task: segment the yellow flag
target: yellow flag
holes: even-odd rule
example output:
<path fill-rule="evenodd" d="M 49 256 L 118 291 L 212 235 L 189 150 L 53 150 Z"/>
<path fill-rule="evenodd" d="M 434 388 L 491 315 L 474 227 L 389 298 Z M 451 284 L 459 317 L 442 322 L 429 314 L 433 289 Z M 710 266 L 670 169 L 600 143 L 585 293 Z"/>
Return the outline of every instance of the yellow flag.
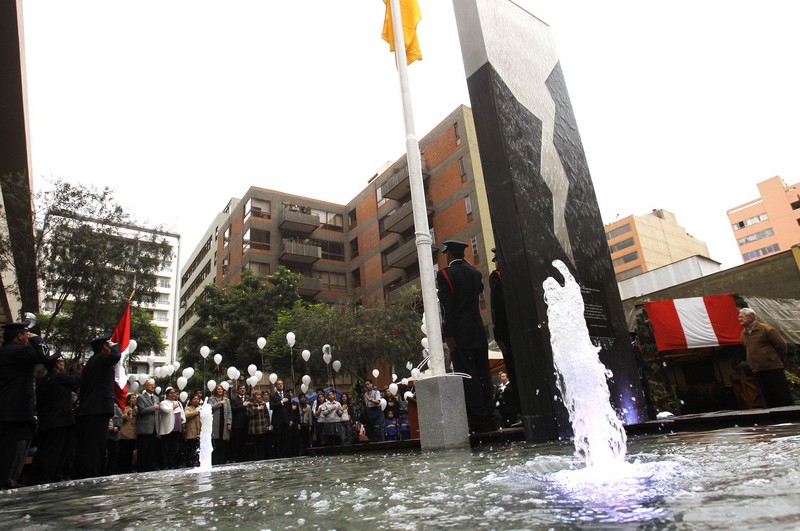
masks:
<path fill-rule="evenodd" d="M 417 0 L 400 0 L 400 8 L 402 20 L 407 60 L 407 64 L 411 64 L 413 61 L 422 59 L 421 53 L 417 37 L 416 28 L 422 17 Z M 384 0 L 386 7 L 384 26 L 382 34 L 382 38 L 389 43 L 391 52 L 395 51 L 391 9 L 390 4 L 392 0 Z"/>

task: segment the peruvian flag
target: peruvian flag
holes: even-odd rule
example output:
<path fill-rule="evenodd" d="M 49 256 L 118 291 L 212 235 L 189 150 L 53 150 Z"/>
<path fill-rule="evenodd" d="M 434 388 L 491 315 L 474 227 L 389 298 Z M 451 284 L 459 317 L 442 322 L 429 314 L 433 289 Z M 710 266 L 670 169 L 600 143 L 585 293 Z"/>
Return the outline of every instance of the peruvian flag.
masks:
<path fill-rule="evenodd" d="M 118 344 L 122 354 L 120 359 L 115 366 L 115 395 L 116 401 L 122 411 L 125 411 L 126 401 L 126 397 L 128 389 L 128 378 L 126 372 L 126 367 L 130 354 L 128 350 L 130 343 L 130 301 L 128 301 L 126 308 L 111 337 L 111 341 Z"/>
<path fill-rule="evenodd" d="M 738 311 L 732 294 L 646 302 L 645 306 L 654 334 L 658 350 L 663 351 L 740 344 L 742 328 L 738 321 Z"/>

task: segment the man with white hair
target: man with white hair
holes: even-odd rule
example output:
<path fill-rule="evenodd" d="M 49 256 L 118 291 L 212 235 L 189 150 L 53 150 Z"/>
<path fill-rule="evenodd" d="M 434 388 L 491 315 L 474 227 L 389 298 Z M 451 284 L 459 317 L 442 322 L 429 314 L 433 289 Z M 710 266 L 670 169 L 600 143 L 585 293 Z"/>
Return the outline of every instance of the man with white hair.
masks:
<path fill-rule="evenodd" d="M 159 402 L 155 392 L 155 381 L 149 378 L 144 385 L 144 389 L 137 401 L 138 408 L 136 429 L 137 437 L 137 461 L 136 470 L 139 472 L 151 471 L 155 469 L 155 453 L 157 433 L 157 419 L 159 407 Z"/>
<path fill-rule="evenodd" d="M 739 322 L 744 328 L 741 335 L 741 339 L 746 348 L 747 361 L 751 368 L 756 379 L 758 387 L 766 408 L 786 406 L 794 404 L 784 370 L 784 362 L 788 349 L 778 330 L 771 326 L 757 320 L 755 312 L 749 308 L 742 308 L 739 312 Z"/>

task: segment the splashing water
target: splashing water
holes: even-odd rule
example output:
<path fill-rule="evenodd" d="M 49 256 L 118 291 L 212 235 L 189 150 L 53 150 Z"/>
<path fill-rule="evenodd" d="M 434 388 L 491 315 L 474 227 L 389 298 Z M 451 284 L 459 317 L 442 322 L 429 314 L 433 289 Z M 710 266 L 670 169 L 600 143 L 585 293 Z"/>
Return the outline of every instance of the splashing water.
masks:
<path fill-rule="evenodd" d="M 557 371 L 557 384 L 568 412 L 573 429 L 576 454 L 583 457 L 588 467 L 603 466 L 613 466 L 624 461 L 626 453 L 626 436 L 622 423 L 610 404 L 610 395 L 606 379 L 609 373 L 598 357 L 599 347 L 592 345 L 584 316 L 584 305 L 580 287 L 565 264 L 559 260 L 554 260 L 553 265 L 562 275 L 565 281 L 563 286 L 551 276 L 543 282 L 554 364 Z"/>
<path fill-rule="evenodd" d="M 200 436 L 199 461 L 199 470 L 204 471 L 210 471 L 212 468 L 212 454 L 213 450 L 212 443 L 213 415 L 211 406 L 206 398 L 200 410 L 201 427 Z"/>

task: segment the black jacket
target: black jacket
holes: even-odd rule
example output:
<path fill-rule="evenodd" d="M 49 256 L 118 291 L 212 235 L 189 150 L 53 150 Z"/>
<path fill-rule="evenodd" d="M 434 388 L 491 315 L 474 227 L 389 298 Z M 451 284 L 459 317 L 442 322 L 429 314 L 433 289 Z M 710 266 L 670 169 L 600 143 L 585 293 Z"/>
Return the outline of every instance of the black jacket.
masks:
<path fill-rule="evenodd" d="M 480 312 L 479 303 L 479 297 L 483 290 L 482 275 L 479 270 L 463 260 L 454 260 L 450 265 L 437 273 L 437 281 L 438 295 L 443 311 L 443 333 L 445 337 L 454 337 L 458 349 L 486 348 L 487 344 L 487 338 Z"/>
<path fill-rule="evenodd" d="M 119 345 L 113 345 L 109 353 L 97 352 L 87 361 L 82 373 L 80 389 L 80 403 L 78 416 L 107 414 L 110 418 L 114 412 L 115 391 L 114 368 L 121 357 Z"/>
<path fill-rule="evenodd" d="M 47 363 L 48 359 L 45 346 L 41 338 L 37 336 L 30 339 L 29 343 L 25 345 L 11 342 L 4 343 L 0 349 L 0 414 L 0 422 L 28 422 L 35 420 L 34 401 L 34 365 Z"/>
<path fill-rule="evenodd" d="M 71 397 L 71 393 L 78 388 L 80 377 L 61 371 L 50 370 L 37 386 L 37 413 L 39 429 L 44 430 L 72 425 L 75 421 Z"/>

